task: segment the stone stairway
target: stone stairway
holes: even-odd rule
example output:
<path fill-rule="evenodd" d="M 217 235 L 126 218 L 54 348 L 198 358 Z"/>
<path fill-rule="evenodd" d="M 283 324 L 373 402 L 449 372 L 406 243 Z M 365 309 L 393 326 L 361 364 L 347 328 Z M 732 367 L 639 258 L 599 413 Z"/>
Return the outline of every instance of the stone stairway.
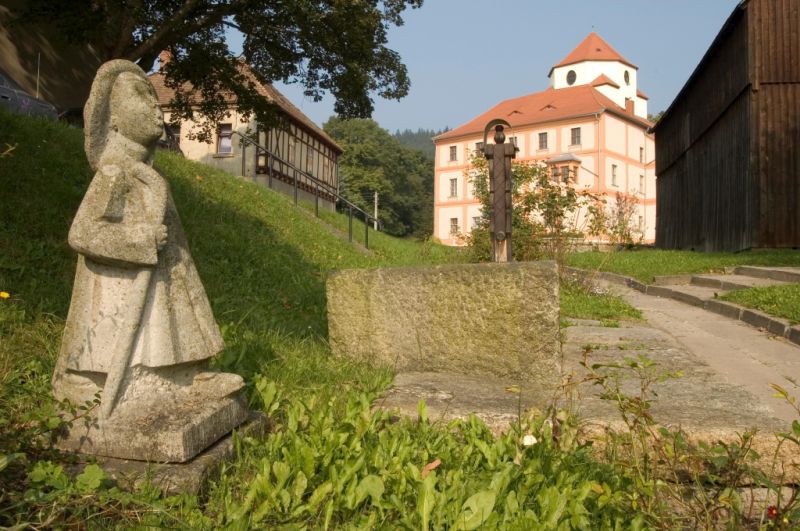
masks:
<path fill-rule="evenodd" d="M 719 300 L 719 296 L 734 291 L 743 289 L 800 283 L 800 267 L 764 267 L 744 266 L 734 268 L 728 274 L 705 274 L 664 277 L 657 277 L 655 284 L 646 286 L 634 281 L 627 284 L 632 287 L 649 295 L 669 298 L 747 323 L 777 336 L 784 337 L 800 346 L 800 325 L 793 325 L 787 321 L 756 310 L 743 307 L 730 302 Z"/>
<path fill-rule="evenodd" d="M 729 318 L 739 320 L 779 337 L 783 337 L 800 346 L 800 324 L 792 325 L 789 321 L 752 309 L 719 299 L 720 296 L 733 291 L 756 287 L 763 287 L 793 283 L 800 283 L 800 267 L 769 267 L 742 266 L 726 269 L 726 274 L 675 275 L 656 277 L 653 284 L 645 284 L 635 279 L 610 272 L 593 272 L 567 267 L 568 272 L 581 277 L 591 277 L 626 286 L 648 295 L 676 300 Z"/>

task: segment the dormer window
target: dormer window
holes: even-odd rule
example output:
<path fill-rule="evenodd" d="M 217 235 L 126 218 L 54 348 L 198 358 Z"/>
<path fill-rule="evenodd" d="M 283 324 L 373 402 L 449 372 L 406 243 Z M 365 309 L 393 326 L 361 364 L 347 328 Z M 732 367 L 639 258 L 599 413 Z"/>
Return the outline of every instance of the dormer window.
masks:
<path fill-rule="evenodd" d="M 630 76 L 629 71 L 626 70 L 624 73 L 624 80 L 626 84 L 626 85 L 630 85 Z"/>
<path fill-rule="evenodd" d="M 573 70 L 569 70 L 567 74 L 566 81 L 567 79 L 567 84 L 571 86 L 575 83 L 577 76 L 575 71 Z"/>

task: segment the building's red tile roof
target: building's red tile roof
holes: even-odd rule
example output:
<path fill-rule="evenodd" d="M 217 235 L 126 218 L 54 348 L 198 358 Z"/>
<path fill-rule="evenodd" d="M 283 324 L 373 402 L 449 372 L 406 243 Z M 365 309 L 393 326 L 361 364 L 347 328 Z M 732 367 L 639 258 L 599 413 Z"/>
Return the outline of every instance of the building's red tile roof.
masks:
<path fill-rule="evenodd" d="M 295 106 L 282 94 L 270 84 L 260 82 L 247 65 L 241 62 L 242 71 L 255 86 L 257 91 L 268 100 L 275 103 L 290 117 L 314 134 L 331 147 L 341 153 L 342 149 L 323 129 L 318 126 L 299 109 Z M 147 76 L 155 89 L 159 103 L 163 106 L 168 106 L 174 97 L 175 91 L 164 83 L 164 74 L 158 71 Z M 236 101 L 234 94 L 222 94 L 218 95 L 234 107 Z M 188 82 L 185 86 L 187 91 L 191 91 L 192 87 Z"/>
<path fill-rule="evenodd" d="M 493 119 L 504 119 L 513 127 L 519 127 L 605 112 L 609 112 L 646 128 L 652 125 L 650 122 L 625 110 L 589 84 L 557 89 L 549 88 L 543 91 L 503 101 L 465 124 L 435 137 L 434 142 L 483 132 L 486 125 Z"/>
<path fill-rule="evenodd" d="M 649 100 L 649 97 L 644 93 L 640 90 L 637 89 L 637 96 L 642 99 Z"/>
<path fill-rule="evenodd" d="M 609 85 L 615 88 L 620 88 L 619 85 L 604 74 L 600 75 L 591 82 L 592 87 L 596 87 L 604 85 Z"/>
<path fill-rule="evenodd" d="M 552 68 L 565 66 L 585 61 L 618 61 L 637 69 L 637 66 L 627 60 L 605 41 L 596 32 L 592 32 L 561 61 Z"/>

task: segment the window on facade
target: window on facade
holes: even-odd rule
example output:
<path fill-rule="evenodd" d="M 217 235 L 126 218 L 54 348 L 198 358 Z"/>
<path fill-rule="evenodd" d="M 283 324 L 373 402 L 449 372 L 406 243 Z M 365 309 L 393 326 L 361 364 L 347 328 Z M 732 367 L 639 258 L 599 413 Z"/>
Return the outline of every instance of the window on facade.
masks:
<path fill-rule="evenodd" d="M 570 177 L 570 168 L 567 166 L 563 166 L 561 169 L 561 178 L 562 182 L 567 183 Z"/>
<path fill-rule="evenodd" d="M 516 147 L 518 147 L 518 139 L 516 136 L 512 136 L 510 139 L 510 143 Z"/>
<path fill-rule="evenodd" d="M 644 227 L 644 220 L 643 216 L 638 216 L 638 226 L 639 230 L 642 230 Z"/>
<path fill-rule="evenodd" d="M 484 147 L 484 143 L 482 142 L 477 142 L 475 145 L 475 150 L 479 152 L 482 152 Z"/>
<path fill-rule="evenodd" d="M 307 147 L 307 153 L 306 160 L 307 170 L 309 173 L 314 174 L 313 168 L 314 160 L 315 149 L 311 147 Z"/>
<path fill-rule="evenodd" d="M 612 169 L 611 182 L 612 186 L 618 186 L 617 177 L 617 166 L 616 164 L 612 164 L 611 169 Z"/>
<path fill-rule="evenodd" d="M 645 179 L 643 175 L 639 175 L 639 193 L 643 195 L 644 195 L 645 191 Z"/>
<path fill-rule="evenodd" d="M 232 124 L 219 124 L 218 132 L 217 151 L 218 154 L 232 154 Z"/>
<path fill-rule="evenodd" d="M 568 84 L 570 86 L 574 84 L 577 78 L 576 73 L 574 70 L 569 70 L 571 71 L 568 71 L 566 79 Z"/>
<path fill-rule="evenodd" d="M 481 222 L 481 216 L 476 216 L 472 218 L 473 223 L 473 227 L 477 227 L 480 226 Z"/>
<path fill-rule="evenodd" d="M 544 133 L 539 133 L 538 138 L 538 149 L 547 149 L 548 147 L 547 136 L 547 132 L 542 132 Z"/>
<path fill-rule="evenodd" d="M 166 140 L 167 144 L 170 149 L 179 149 L 180 147 L 181 128 L 180 124 L 165 124 L 165 132 Z"/>
<path fill-rule="evenodd" d="M 554 181 L 558 181 L 559 171 L 557 167 L 556 166 L 552 166 L 551 169 L 551 179 Z"/>
<path fill-rule="evenodd" d="M 580 126 L 575 128 L 571 128 L 571 145 L 580 145 L 581 143 L 581 130 Z"/>
<path fill-rule="evenodd" d="M 449 160 L 452 161 L 456 161 L 457 159 L 457 147 L 455 146 L 450 146 L 449 149 Z"/>
<path fill-rule="evenodd" d="M 450 235 L 453 236 L 457 235 L 459 233 L 458 218 L 450 218 Z"/>
<path fill-rule="evenodd" d="M 644 149 L 645 148 L 641 147 L 639 149 L 639 160 L 640 162 L 644 162 Z"/>
<path fill-rule="evenodd" d="M 457 178 L 451 178 L 449 181 L 450 189 L 449 198 L 453 198 L 457 197 Z"/>

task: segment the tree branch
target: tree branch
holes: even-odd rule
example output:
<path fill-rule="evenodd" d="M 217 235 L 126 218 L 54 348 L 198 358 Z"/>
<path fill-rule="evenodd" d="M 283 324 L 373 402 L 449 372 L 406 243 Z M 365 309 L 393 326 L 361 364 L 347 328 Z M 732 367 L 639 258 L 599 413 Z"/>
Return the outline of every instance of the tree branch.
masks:
<path fill-rule="evenodd" d="M 185 20 L 197 6 L 199 0 L 187 0 L 169 19 L 164 21 L 163 25 L 157 30 L 152 35 L 133 50 L 126 54 L 126 58 L 132 61 L 135 61 L 142 56 L 150 52 L 157 51 L 156 47 L 160 47 L 162 42 L 174 28 Z"/>

